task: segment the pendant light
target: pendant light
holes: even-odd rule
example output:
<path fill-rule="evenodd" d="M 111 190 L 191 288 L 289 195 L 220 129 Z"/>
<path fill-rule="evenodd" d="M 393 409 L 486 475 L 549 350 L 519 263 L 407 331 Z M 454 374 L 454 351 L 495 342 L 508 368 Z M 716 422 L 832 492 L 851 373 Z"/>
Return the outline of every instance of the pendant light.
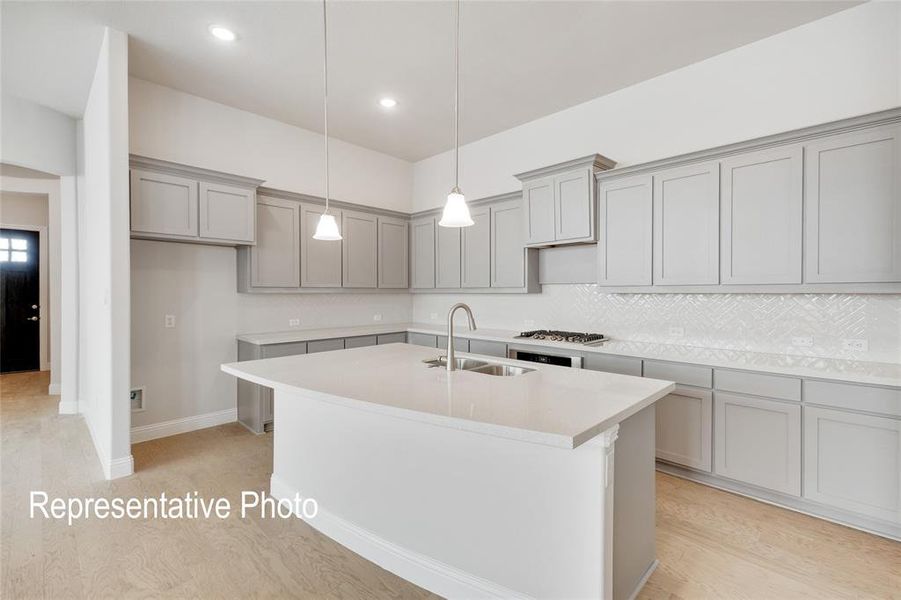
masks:
<path fill-rule="evenodd" d="M 459 90 L 460 68 L 459 50 L 460 42 L 460 23 L 461 1 L 457 0 L 456 5 L 455 59 L 455 89 L 454 112 L 454 138 L 455 181 L 454 186 L 448 196 L 439 225 L 445 227 L 465 227 L 474 225 L 464 196 L 459 187 Z"/>
<path fill-rule="evenodd" d="M 325 149 L 325 209 L 318 222 L 313 238 L 317 240 L 330 241 L 338 241 L 342 239 L 335 217 L 329 213 L 329 145 L 328 122 L 328 49 L 327 26 L 327 15 L 326 0 L 323 1 L 324 64 L 324 127 Z"/>

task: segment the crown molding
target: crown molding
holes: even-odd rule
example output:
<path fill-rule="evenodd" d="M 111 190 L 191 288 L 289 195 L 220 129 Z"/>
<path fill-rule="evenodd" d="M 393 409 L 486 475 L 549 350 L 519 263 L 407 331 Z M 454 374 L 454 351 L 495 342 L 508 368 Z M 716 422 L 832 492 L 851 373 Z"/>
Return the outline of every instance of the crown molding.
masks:
<path fill-rule="evenodd" d="M 594 171 L 605 171 L 614 168 L 616 162 L 600 154 L 593 154 L 586 156 L 524 172 L 514 175 L 518 180 L 523 181 L 530 180 L 545 176 L 580 168 L 590 168 Z"/>
<path fill-rule="evenodd" d="M 325 198 L 312 195 L 265 187 L 259 187 L 257 191 L 258 196 L 294 201 L 306 204 L 325 205 Z M 356 211 L 402 219 L 410 219 L 410 213 L 337 200 L 330 198 L 329 203 L 330 207 L 347 210 Z"/>
<path fill-rule="evenodd" d="M 486 197 L 466 202 L 470 207 L 477 206 L 510 200 L 516 200 L 521 199 L 522 195 L 521 189 L 510 192 Z M 439 214 L 443 211 L 443 207 L 439 207 L 415 212 L 408 216 L 412 218 L 419 218 Z"/>
<path fill-rule="evenodd" d="M 264 180 L 226 173 L 143 156 L 130 154 L 129 159 L 130 168 L 139 168 L 207 181 L 243 187 L 256 188 L 262 184 Z"/>

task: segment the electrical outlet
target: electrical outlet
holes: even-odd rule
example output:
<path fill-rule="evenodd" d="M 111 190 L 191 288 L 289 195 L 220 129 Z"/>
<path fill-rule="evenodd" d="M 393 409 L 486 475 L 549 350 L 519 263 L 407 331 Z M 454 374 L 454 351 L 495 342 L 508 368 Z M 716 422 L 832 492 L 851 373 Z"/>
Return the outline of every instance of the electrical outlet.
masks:
<path fill-rule="evenodd" d="M 812 347 L 814 342 L 814 338 L 810 336 L 799 336 L 792 338 L 792 345 L 796 347 Z"/>
<path fill-rule="evenodd" d="M 375 321 L 377 322 L 382 320 L 382 314 L 378 314 L 378 313 L 373 315 L 373 321 Z"/>
<path fill-rule="evenodd" d="M 680 337 L 684 336 L 684 328 L 682 327 L 669 327 L 668 332 L 669 330 L 669 335 L 672 337 Z"/>
<path fill-rule="evenodd" d="M 300 319 L 296 318 L 292 318 L 290 319 L 289 320 L 289 327 L 296 327 L 300 326 Z"/>
<path fill-rule="evenodd" d="M 862 352 L 868 352 L 868 339 L 843 339 L 842 344 L 843 349 L 847 351 Z"/>
<path fill-rule="evenodd" d="M 165 315 L 164 320 L 164 328 L 176 328 L 176 315 Z"/>
<path fill-rule="evenodd" d="M 437 320 L 438 320 L 438 313 L 430 313 L 430 320 L 434 321 Z"/>

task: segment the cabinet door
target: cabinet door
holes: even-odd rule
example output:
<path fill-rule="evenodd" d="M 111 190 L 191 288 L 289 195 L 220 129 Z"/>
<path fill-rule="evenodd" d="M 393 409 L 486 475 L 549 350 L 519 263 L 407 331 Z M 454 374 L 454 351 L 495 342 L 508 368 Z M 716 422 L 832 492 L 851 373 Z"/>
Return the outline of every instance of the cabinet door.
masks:
<path fill-rule="evenodd" d="M 408 230 L 407 221 L 385 217 L 378 217 L 378 288 L 407 288 L 409 267 L 408 252 Z"/>
<path fill-rule="evenodd" d="M 256 196 L 254 190 L 204 182 L 200 182 L 199 203 L 199 234 L 201 238 L 253 243 L 255 238 L 255 211 Z"/>
<path fill-rule="evenodd" d="M 350 288 L 375 288 L 378 284 L 378 263 L 377 216 L 370 214 L 344 210 L 342 214 L 342 235 L 343 287 Z"/>
<path fill-rule="evenodd" d="M 175 237 L 196 238 L 198 234 L 198 182 L 191 179 L 133 169 L 131 175 L 130 201 L 131 205 L 131 231 L 140 233 L 159 234 Z"/>
<path fill-rule="evenodd" d="M 590 170 L 582 169 L 554 177 L 555 199 L 555 241 L 592 240 L 594 236 L 593 219 L 594 215 L 591 190 L 593 183 Z"/>
<path fill-rule="evenodd" d="M 653 235 L 653 188 L 651 176 L 640 176 L 602 183 L 599 188 L 598 284 L 604 286 L 643 286 L 652 284 Z"/>
<path fill-rule="evenodd" d="M 901 420 L 804 406 L 804 497 L 814 501 L 901 524 Z"/>
<path fill-rule="evenodd" d="M 432 335 L 413 332 L 407 334 L 407 343 L 414 345 L 424 346 L 434 348 L 438 348 L 437 335 Z"/>
<path fill-rule="evenodd" d="M 301 205 L 301 287 L 342 287 L 342 241 L 325 241 L 312 239 L 324 207 L 315 205 Z M 334 215 L 337 222 L 342 223 L 342 215 L 340 210 L 330 209 L 330 214 Z"/>
<path fill-rule="evenodd" d="M 716 392 L 715 403 L 715 474 L 794 496 L 801 496 L 801 408 L 800 404 L 740 395 L 726 392 Z"/>
<path fill-rule="evenodd" d="M 490 211 L 489 206 L 474 208 L 471 212 L 474 225 L 462 228 L 461 239 L 462 252 L 461 267 L 461 283 L 463 288 L 485 288 L 490 287 L 491 270 L 490 264 L 491 256 L 490 231 Z"/>
<path fill-rule="evenodd" d="M 260 197 L 257 202 L 257 234 L 256 245 L 250 248 L 251 262 L 251 286 L 256 287 L 298 287 L 300 283 L 300 205 L 296 202 L 272 198 Z"/>
<path fill-rule="evenodd" d="M 397 333 L 381 334 L 377 336 L 377 343 L 378 345 L 394 343 L 406 343 L 407 339 L 407 334 L 404 332 Z"/>
<path fill-rule="evenodd" d="M 555 204 L 554 195 L 555 185 L 552 177 L 526 182 L 523 186 L 523 199 L 526 215 L 526 238 L 528 244 L 538 244 L 554 241 L 556 228 L 555 219 Z"/>
<path fill-rule="evenodd" d="M 437 226 L 436 230 L 437 236 L 435 261 L 436 269 L 436 279 L 435 288 L 461 288 L 461 234 L 462 228 L 453 228 Z"/>
<path fill-rule="evenodd" d="M 654 175 L 654 285 L 694 285 L 717 284 L 719 279 L 718 253 L 719 249 L 719 167 L 716 161 L 668 170 Z"/>
<path fill-rule="evenodd" d="M 490 215 L 491 231 L 490 235 L 491 249 L 490 265 L 491 269 L 491 287 L 504 288 L 523 288 L 525 284 L 525 242 L 523 238 L 522 207 L 522 201 L 518 199 L 496 203 L 490 207 Z"/>
<path fill-rule="evenodd" d="M 412 288 L 435 288 L 436 283 L 435 272 L 435 234 L 436 223 L 434 218 L 430 217 L 413 221 L 411 222 L 412 251 L 411 258 Z"/>
<path fill-rule="evenodd" d="M 721 236 L 721 282 L 728 284 L 762 284 L 801 283 L 802 257 L 802 151 L 800 146 L 789 146 L 735 156 L 722 161 L 721 207 L 722 211 Z"/>
<path fill-rule="evenodd" d="M 338 338 L 334 339 L 320 340 L 308 342 L 307 347 L 307 352 L 312 353 L 325 352 L 339 350 L 343 350 L 345 347 L 345 340 L 342 338 Z"/>
<path fill-rule="evenodd" d="M 362 336 L 347 338 L 344 341 L 344 348 L 348 349 L 372 346 L 378 345 L 378 338 L 375 334 L 371 336 Z"/>
<path fill-rule="evenodd" d="M 867 131 L 838 135 L 805 146 L 805 206 L 806 222 L 805 245 L 805 281 L 810 283 L 827 282 L 901 282 L 901 126 L 893 125 Z"/>
<path fill-rule="evenodd" d="M 712 391 L 677 386 L 675 390 L 656 403 L 656 455 L 659 459 L 708 472 L 711 471 L 712 399 Z"/>
<path fill-rule="evenodd" d="M 642 377 L 642 359 L 637 358 L 616 356 L 586 352 L 583 358 L 583 368 L 591 370 L 628 375 L 638 377 Z"/>

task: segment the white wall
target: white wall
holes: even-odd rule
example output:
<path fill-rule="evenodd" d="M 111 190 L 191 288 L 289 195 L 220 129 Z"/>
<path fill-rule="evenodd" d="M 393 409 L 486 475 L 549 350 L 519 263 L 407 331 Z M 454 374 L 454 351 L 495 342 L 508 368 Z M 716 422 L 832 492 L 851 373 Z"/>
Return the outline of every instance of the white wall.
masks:
<path fill-rule="evenodd" d="M 128 189 L 128 126 L 127 35 L 107 28 L 105 33 L 83 119 L 81 152 L 84 170 L 84 194 L 78 198 L 79 250 L 79 407 L 84 413 L 106 477 L 114 478 L 131 474 L 133 465 L 130 449 L 130 413 L 128 401 L 130 365 L 129 220 Z"/>
<path fill-rule="evenodd" d="M 131 78 L 130 83 L 130 151 L 136 154 L 265 180 L 268 187 L 324 197 L 324 137 L 320 134 L 138 79 Z M 330 188 L 333 199 L 404 211 L 410 210 L 412 164 L 406 161 L 332 138 L 330 146 Z"/>
<path fill-rule="evenodd" d="M 513 174 L 598 152 L 625 166 L 901 105 L 901 2 L 873 2 L 856 7 L 635 85 L 461 147 L 461 187 L 471 199 L 517 190 L 519 185 Z M 453 181 L 452 153 L 448 152 L 414 163 L 413 205 L 417 211 L 441 206 Z M 603 72 L 585 75 L 603 77 Z"/>
<path fill-rule="evenodd" d="M 29 168 L 57 175 L 71 175 L 75 173 L 75 120 L 53 110 L 20 98 L 3 94 L 0 104 L 0 162 Z"/>

